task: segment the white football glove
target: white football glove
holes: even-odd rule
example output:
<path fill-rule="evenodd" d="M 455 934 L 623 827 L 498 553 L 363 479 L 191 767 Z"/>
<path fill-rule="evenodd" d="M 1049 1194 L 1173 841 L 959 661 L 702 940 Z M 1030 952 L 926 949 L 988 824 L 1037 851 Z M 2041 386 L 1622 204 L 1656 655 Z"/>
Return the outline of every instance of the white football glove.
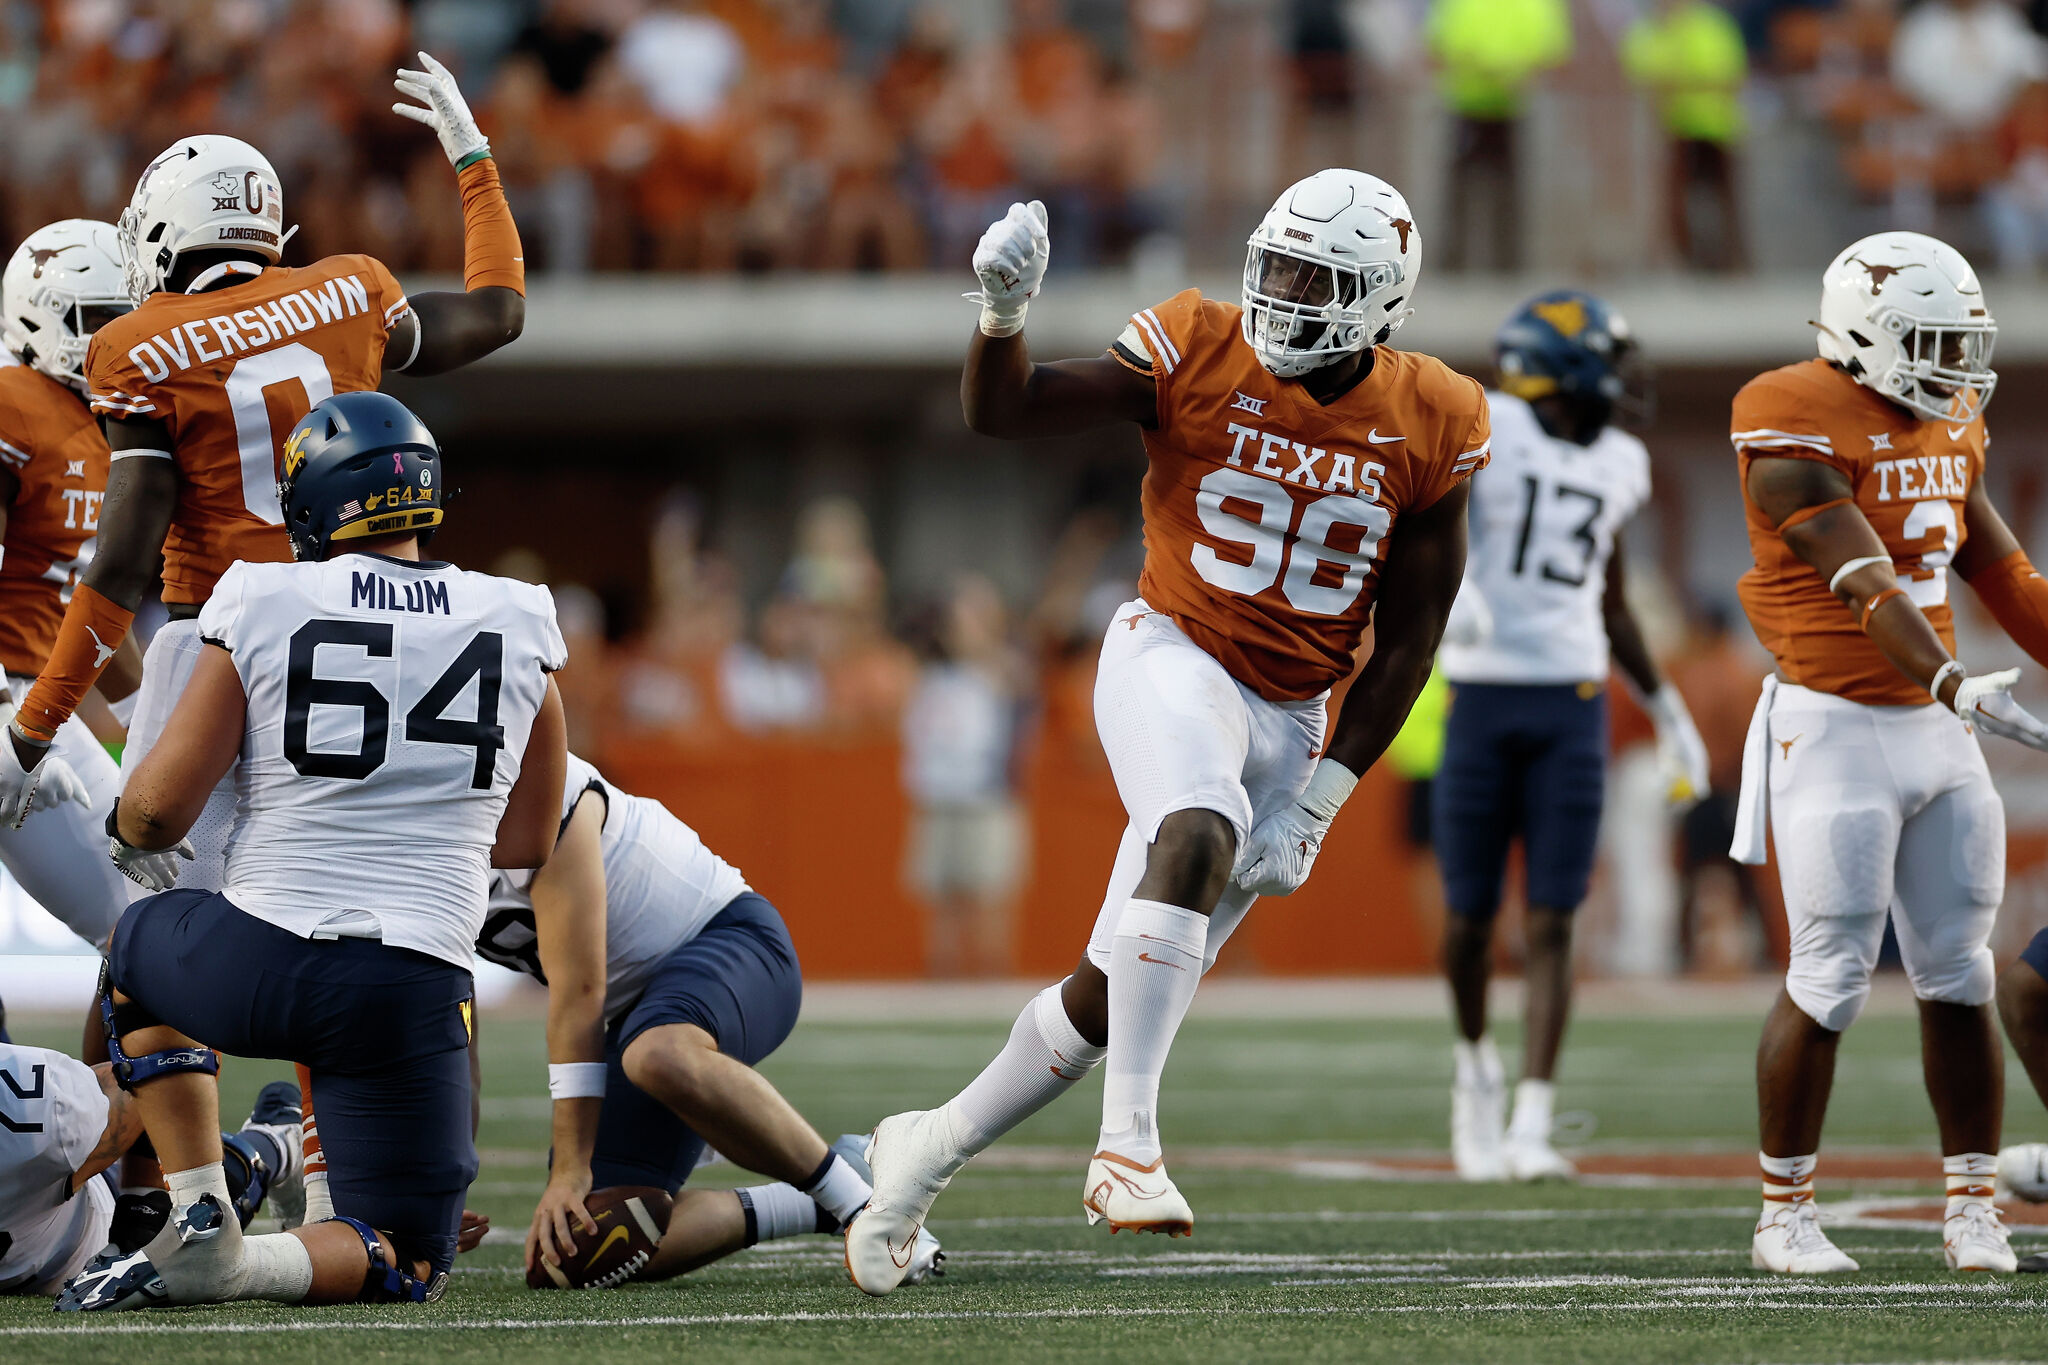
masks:
<path fill-rule="evenodd" d="M 1238 887 L 1260 896 L 1287 896 L 1306 882 L 1333 819 L 1359 780 L 1341 764 L 1326 758 L 1319 763 L 1307 787 L 1296 800 L 1260 819 L 1241 850 L 1232 877 Z"/>
<path fill-rule="evenodd" d="M 83 783 L 67 763 L 46 751 L 34 765 L 25 767 L 20 760 L 11 723 L 15 709 L 12 703 L 0 703 L 0 827 L 19 828 L 32 809 L 48 809 L 66 801 L 89 805 L 90 800 Z"/>
<path fill-rule="evenodd" d="M 1660 771 L 1668 802 L 1675 807 L 1687 807 L 1704 798 L 1709 792 L 1709 758 L 1706 748 L 1686 705 L 1676 688 L 1667 682 L 1645 701 L 1645 707 L 1655 725 Z"/>
<path fill-rule="evenodd" d="M 973 255 L 973 265 L 982 287 L 978 294 L 967 296 L 982 304 L 981 329 L 985 335 L 996 337 L 1011 336 L 1022 329 L 1029 300 L 1040 290 L 1049 257 L 1048 216 L 1043 202 L 1034 200 L 1027 204 L 1014 202 L 1005 217 L 989 227 L 980 240 Z"/>
<path fill-rule="evenodd" d="M 188 838 L 169 848 L 156 851 L 145 851 L 128 844 L 117 836 L 109 836 L 109 854 L 123 875 L 151 892 L 163 892 L 175 887 L 181 870 L 176 859 L 193 860 L 196 852 Z"/>
<path fill-rule="evenodd" d="M 1955 694 L 1952 708 L 1966 723 L 1992 734 L 2018 742 L 2038 750 L 2048 751 L 2048 727 L 2013 701 L 2007 693 L 2020 677 L 2020 669 L 2014 668 L 1980 675 L 1965 675 Z"/>
<path fill-rule="evenodd" d="M 450 71 L 423 50 L 417 54 L 425 71 L 400 68 L 394 84 L 399 93 L 421 103 L 417 104 L 394 103 L 392 112 L 432 128 L 450 161 L 457 169 L 480 153 L 489 153 L 489 147 Z"/>

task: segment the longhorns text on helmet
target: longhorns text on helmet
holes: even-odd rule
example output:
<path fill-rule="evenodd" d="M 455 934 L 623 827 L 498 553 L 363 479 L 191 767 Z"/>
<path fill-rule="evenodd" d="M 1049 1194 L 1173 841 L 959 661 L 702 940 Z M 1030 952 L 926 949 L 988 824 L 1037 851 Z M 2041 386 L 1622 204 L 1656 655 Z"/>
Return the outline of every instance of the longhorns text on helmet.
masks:
<path fill-rule="evenodd" d="M 246 142 L 222 135 L 202 135 L 181 139 L 151 162 L 139 178 L 130 206 L 121 214 L 119 226 L 129 295 L 137 305 L 163 287 L 179 256 L 186 251 L 233 249 L 276 263 L 291 232 L 284 230 L 282 192 L 275 170 L 261 152 Z"/>
<path fill-rule="evenodd" d="M 1314 174 L 1285 190 L 1249 238 L 1243 282 L 1243 336 L 1266 369 L 1278 377 L 1295 377 L 1388 340 L 1413 311 L 1410 303 L 1421 266 L 1421 237 L 1405 198 L 1386 182 L 1361 172 L 1334 167 Z M 1280 256 L 1302 265 L 1289 296 L 1273 292 L 1272 264 Z"/>

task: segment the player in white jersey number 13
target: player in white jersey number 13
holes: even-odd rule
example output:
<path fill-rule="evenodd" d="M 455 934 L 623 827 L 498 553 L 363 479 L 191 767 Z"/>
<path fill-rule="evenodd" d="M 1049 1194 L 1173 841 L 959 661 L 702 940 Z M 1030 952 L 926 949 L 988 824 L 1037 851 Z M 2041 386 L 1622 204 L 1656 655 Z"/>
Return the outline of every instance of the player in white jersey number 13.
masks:
<path fill-rule="evenodd" d="M 234 764 L 236 805 L 222 891 L 171 890 L 135 903 L 117 925 L 109 950 L 106 1016 L 115 1076 L 132 1093 L 164 1168 L 174 1206 L 168 1227 L 138 1254 L 97 1260 L 70 1283 L 59 1308 L 89 1311 L 248 1299 L 296 1303 L 425 1301 L 439 1296 L 456 1248 L 463 1196 L 475 1172 L 468 1047 L 473 1009 L 472 949 L 485 916 L 490 867 L 538 867 L 553 846 L 566 762 L 562 708 L 551 674 L 567 661 L 547 590 L 422 559 L 420 542 L 441 520 L 439 450 L 422 424 L 392 398 L 364 391 L 317 404 L 287 438 L 280 499 L 297 564 L 235 564 L 198 618 L 206 645 L 169 725 L 108 818 L 116 856 L 163 848 L 180 838 L 221 776 Z M 311 1071 L 336 1216 L 278 1235 L 244 1238 L 230 1213 L 217 1130 L 216 1051 L 298 1061 Z M 602 993 L 602 961 L 546 962 L 562 989 Z M 601 1061 L 595 1046 L 563 1063 Z M 250 996 L 251 979 L 283 983 Z"/>
<path fill-rule="evenodd" d="M 1634 345 L 1625 321 L 1592 295 L 1564 289 L 1532 298 L 1505 323 L 1495 343 L 1500 391 L 1490 394 L 1494 462 L 1473 482 L 1472 549 L 1455 622 L 1468 617 L 1490 623 L 1470 640 L 1454 629 L 1439 661 L 1454 694 L 1433 793 L 1431 831 L 1448 902 L 1442 953 L 1456 1011 L 1452 1148 L 1458 1171 L 1467 1180 L 1570 1178 L 1577 1172 L 1551 1145 L 1552 1079 L 1569 1009 L 1572 917 L 1587 891 L 1599 834 L 1608 744 L 1605 682 L 1613 666 L 1638 690 L 1656 723 L 1668 791 L 1682 800 L 1705 794 L 1706 751 L 1677 691 L 1663 684 L 1627 602 L 1618 533 L 1650 495 L 1649 455 L 1641 441 L 1612 423 L 1627 394 Z M 1525 852 L 1526 928 L 1524 1064 L 1511 1122 L 1505 1122 L 1505 1087 L 1500 1059 L 1487 1032 L 1487 988 L 1508 852 L 1517 839 Z"/>

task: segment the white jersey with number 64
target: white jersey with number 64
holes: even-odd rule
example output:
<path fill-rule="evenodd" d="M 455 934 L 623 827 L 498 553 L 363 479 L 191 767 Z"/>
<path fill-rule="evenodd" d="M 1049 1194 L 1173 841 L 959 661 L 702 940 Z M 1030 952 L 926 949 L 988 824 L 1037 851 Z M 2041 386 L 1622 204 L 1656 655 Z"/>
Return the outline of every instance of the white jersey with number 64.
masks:
<path fill-rule="evenodd" d="M 240 909 L 303 937 L 374 937 L 466 967 L 486 910 L 490 850 L 551 673 L 567 660 L 547 589 L 432 562 L 415 563 L 372 554 L 346 554 L 322 563 L 236 564 L 223 576 L 199 618 L 202 637 L 230 652 L 248 700 L 223 892 Z"/>

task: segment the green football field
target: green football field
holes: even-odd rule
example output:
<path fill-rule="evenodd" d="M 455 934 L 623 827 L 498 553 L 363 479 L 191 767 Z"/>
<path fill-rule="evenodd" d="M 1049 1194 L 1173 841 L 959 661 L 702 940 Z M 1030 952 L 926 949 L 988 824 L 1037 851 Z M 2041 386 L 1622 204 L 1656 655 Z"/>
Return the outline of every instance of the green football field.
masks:
<path fill-rule="evenodd" d="M 542 1180 L 547 1117 L 540 1026 L 530 1016 L 486 1017 L 481 1174 L 470 1201 L 496 1221 L 491 1243 L 463 1259 L 445 1300 L 426 1309 L 243 1307 L 59 1320 L 42 1300 L 0 1299 L 0 1362 L 541 1361 L 970 1359 L 984 1363 L 1073 1359 L 1466 1362 L 2018 1360 L 2048 1358 L 2048 1277 L 1960 1277 L 1941 1267 L 1938 1168 L 1911 1017 L 1893 1009 L 1865 1019 L 1846 1040 L 1821 1176 L 1835 1238 L 1864 1264 L 1861 1276 L 1795 1282 L 1750 1271 L 1746 1251 L 1756 1203 L 1751 1067 L 1754 1015 L 1588 1017 L 1576 1025 L 1560 1090 L 1560 1115 L 1591 1178 L 1577 1187 L 1469 1187 L 1437 1169 L 1448 1110 L 1446 1027 L 1435 1018 L 1221 1017 L 1198 1006 L 1176 1051 L 1162 1100 L 1170 1161 L 1198 1216 L 1193 1240 L 1112 1236 L 1082 1223 L 1078 1186 L 1096 1122 L 1099 1083 L 1090 1083 L 967 1169 L 939 1204 L 931 1225 L 951 1254 L 945 1280 L 873 1302 L 849 1286 L 835 1242 L 809 1237 L 752 1251 L 680 1281 L 577 1294 L 525 1290 L 516 1239 Z M 982 1008 L 971 1019 L 905 1024 L 815 1010 L 765 1070 L 827 1134 L 868 1128 L 879 1114 L 941 1100 L 1001 1043 L 1008 1015 Z M 2048 1136 L 2048 1118 L 2014 1070 L 2008 1140 Z M 228 1105 L 241 1106 L 283 1067 L 236 1061 L 224 1074 Z M 20 1039 L 64 1047 L 76 1036 L 68 1020 L 17 1019 Z M 2048 1243 L 2048 1225 L 2022 1226 L 2022 1252 Z M 711 1166 L 698 1179 L 746 1181 L 729 1166 Z"/>

